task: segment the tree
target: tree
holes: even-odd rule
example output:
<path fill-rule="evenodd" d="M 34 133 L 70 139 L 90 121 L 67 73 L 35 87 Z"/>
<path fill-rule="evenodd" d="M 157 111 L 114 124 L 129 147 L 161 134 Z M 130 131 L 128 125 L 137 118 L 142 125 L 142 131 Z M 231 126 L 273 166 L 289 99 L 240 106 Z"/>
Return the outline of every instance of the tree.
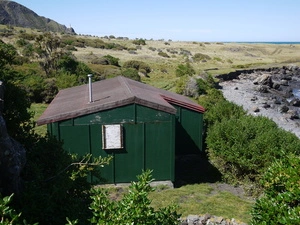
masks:
<path fill-rule="evenodd" d="M 13 45 L 4 43 L 1 39 L 0 42 L 0 70 L 3 70 L 6 65 L 11 65 L 15 63 L 16 62 L 15 60 L 17 56 L 17 51 Z"/>
<path fill-rule="evenodd" d="M 40 64 L 43 69 L 48 77 L 51 73 L 52 71 L 57 69 L 58 63 L 59 60 L 64 53 L 62 49 L 60 47 L 61 40 L 59 37 L 52 34 L 48 32 L 40 35 L 36 37 L 35 41 L 35 45 L 36 51 L 39 61 Z"/>
<path fill-rule="evenodd" d="M 6 121 L 7 130 L 10 135 L 18 141 L 23 140 L 28 137 L 30 129 L 32 128 L 31 115 L 28 111 L 31 104 L 28 96 L 26 91 L 20 86 L 16 84 L 16 80 L 20 75 L 9 66 L 18 63 L 17 58 L 19 57 L 17 51 L 12 45 L 4 43 L 3 41 L 0 41 L 0 81 L 2 81 L 5 89 L 4 100 L 4 105 L 3 116 Z"/>

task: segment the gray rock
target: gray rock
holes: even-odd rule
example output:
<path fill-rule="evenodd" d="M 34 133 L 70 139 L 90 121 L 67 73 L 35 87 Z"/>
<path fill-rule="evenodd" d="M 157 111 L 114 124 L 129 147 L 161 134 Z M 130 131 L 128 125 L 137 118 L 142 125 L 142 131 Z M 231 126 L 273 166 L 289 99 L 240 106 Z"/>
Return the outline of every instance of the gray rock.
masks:
<path fill-rule="evenodd" d="M 298 107 L 300 107 L 300 99 L 296 98 L 295 98 L 291 100 L 290 105 Z"/>
<path fill-rule="evenodd" d="M 2 81 L 0 84 L 0 145 L 0 192 L 4 195 L 9 195 L 13 193 L 18 194 L 21 192 L 22 187 L 22 183 L 20 175 L 23 168 L 26 162 L 26 150 L 22 145 L 12 138 L 11 138 L 7 132 L 6 124 L 4 119 L 2 115 L 3 105 L 4 87 Z"/>
<path fill-rule="evenodd" d="M 273 83 L 272 79 L 272 75 L 270 74 L 264 74 L 260 76 L 253 81 L 253 84 L 258 85 L 265 85 L 269 87 L 272 87 Z"/>
<path fill-rule="evenodd" d="M 281 113 L 285 113 L 289 111 L 289 107 L 285 105 L 283 105 L 283 106 L 279 108 L 279 110 Z"/>

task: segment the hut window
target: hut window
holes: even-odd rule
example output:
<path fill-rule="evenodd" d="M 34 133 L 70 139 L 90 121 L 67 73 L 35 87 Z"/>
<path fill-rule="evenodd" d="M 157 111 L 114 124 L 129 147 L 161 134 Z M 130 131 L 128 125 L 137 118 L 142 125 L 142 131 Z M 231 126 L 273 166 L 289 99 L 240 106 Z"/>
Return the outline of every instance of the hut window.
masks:
<path fill-rule="evenodd" d="M 122 125 L 118 124 L 116 125 L 102 125 L 102 149 L 119 149 L 123 148 L 123 132 Z"/>

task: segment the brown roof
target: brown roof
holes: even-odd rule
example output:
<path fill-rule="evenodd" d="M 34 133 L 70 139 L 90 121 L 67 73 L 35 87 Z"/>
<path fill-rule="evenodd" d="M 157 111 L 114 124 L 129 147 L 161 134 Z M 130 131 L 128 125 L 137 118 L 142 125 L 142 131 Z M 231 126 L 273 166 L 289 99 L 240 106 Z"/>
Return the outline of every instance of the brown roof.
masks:
<path fill-rule="evenodd" d="M 89 103 L 89 94 L 88 85 L 83 85 L 61 90 L 47 108 L 38 120 L 36 124 L 41 125 L 64 120 L 88 114 L 134 103 L 174 114 L 176 113 L 176 109 L 171 104 L 180 106 L 191 109 L 191 110 L 203 113 L 205 108 L 195 103 L 187 97 L 174 93 L 156 88 L 121 76 L 117 77 L 92 83 L 92 97 L 93 101 Z"/>

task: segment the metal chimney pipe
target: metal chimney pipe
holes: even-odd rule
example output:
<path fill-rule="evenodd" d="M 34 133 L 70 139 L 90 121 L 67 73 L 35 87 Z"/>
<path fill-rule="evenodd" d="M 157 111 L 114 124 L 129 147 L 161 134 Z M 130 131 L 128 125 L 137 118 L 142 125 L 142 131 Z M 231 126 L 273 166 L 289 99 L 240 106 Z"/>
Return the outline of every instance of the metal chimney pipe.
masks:
<path fill-rule="evenodd" d="M 88 76 L 89 86 L 89 103 L 92 103 L 93 102 L 92 95 L 92 76 L 94 75 L 91 74 L 86 75 Z"/>

